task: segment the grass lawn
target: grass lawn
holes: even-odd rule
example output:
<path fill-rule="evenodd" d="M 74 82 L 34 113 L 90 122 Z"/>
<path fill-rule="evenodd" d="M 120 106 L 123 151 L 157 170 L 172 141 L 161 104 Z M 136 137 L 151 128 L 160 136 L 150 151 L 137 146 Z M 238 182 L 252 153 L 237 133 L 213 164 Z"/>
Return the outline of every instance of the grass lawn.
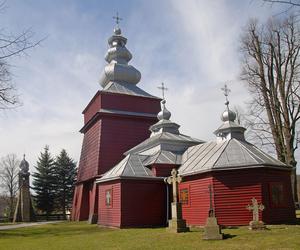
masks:
<path fill-rule="evenodd" d="M 95 225 L 89 225 L 85 222 L 81 223 L 66 222 L 64 223 L 43 225 L 6 231 L 0 231 L 0 249 L 11 250 L 65 250 L 116 249 L 300 249 L 300 225 L 296 225 L 290 226 L 286 225 L 274 226 L 269 226 L 270 230 L 262 231 L 249 231 L 246 226 L 238 229 L 226 229 L 222 231 L 227 235 L 227 239 L 220 241 L 202 241 L 202 231 L 196 230 L 188 233 L 174 234 L 166 232 L 165 228 L 145 229 L 114 229 L 100 228 Z"/>

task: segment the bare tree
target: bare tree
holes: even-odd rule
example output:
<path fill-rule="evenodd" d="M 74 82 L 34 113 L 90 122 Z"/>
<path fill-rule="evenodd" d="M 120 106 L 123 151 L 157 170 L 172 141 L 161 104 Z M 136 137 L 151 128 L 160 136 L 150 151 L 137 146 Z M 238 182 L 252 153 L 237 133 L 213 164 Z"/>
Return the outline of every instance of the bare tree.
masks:
<path fill-rule="evenodd" d="M 12 34 L 8 32 L 4 29 L 0 29 L 0 109 L 5 109 L 14 107 L 20 103 L 16 90 L 12 81 L 12 75 L 10 71 L 10 67 L 9 60 L 14 57 L 26 54 L 27 51 L 41 43 L 42 40 L 34 41 L 33 37 L 34 33 L 29 29 L 26 30 L 18 34 Z M 5 2 L 0 2 L 0 11 L 5 8 Z"/>
<path fill-rule="evenodd" d="M 16 195 L 18 188 L 18 175 L 20 162 L 15 154 L 9 154 L 6 156 L 1 158 L 0 165 L 0 173 L 1 187 L 2 187 L 9 198 L 8 204 L 9 208 L 9 217 L 11 218 L 13 217 L 15 202 Z"/>
<path fill-rule="evenodd" d="M 296 165 L 295 152 L 297 149 L 299 140 L 298 136 L 299 132 L 300 106 L 300 60 L 299 56 L 300 46 L 300 32 L 299 25 L 292 15 L 284 20 L 277 20 L 273 19 L 264 24 L 260 24 L 255 20 L 251 20 L 245 30 L 242 37 L 241 44 L 243 59 L 243 69 L 241 77 L 247 84 L 249 90 L 253 98 L 250 107 L 248 118 L 252 129 L 260 140 L 262 145 L 273 145 L 278 159 L 294 168 L 293 175 L 293 188 L 295 201 L 297 201 L 296 172 Z"/>

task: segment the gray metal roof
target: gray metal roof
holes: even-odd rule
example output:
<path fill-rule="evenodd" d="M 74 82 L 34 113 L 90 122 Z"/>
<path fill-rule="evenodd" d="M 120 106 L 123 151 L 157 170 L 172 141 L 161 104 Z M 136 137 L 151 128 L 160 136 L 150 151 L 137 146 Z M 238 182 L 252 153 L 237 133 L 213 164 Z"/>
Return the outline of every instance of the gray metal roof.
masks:
<path fill-rule="evenodd" d="M 215 170 L 222 170 L 231 169 L 246 168 L 261 166 L 272 166 L 286 169 L 290 168 L 288 166 L 265 153 L 253 145 L 245 141 L 241 141 L 233 138 L 234 139 L 219 141 L 214 141 L 201 144 L 188 148 L 182 157 L 182 164 L 178 171 L 182 175 L 188 175 Z"/>
<path fill-rule="evenodd" d="M 152 136 L 136 146 L 126 152 L 125 151 L 125 155 L 132 153 L 142 152 L 158 145 L 162 146 L 162 151 L 165 145 L 167 147 L 171 150 L 170 145 L 174 145 L 174 151 L 178 151 L 181 148 L 182 151 L 186 151 L 187 147 L 201 143 L 203 143 L 203 141 L 181 134 L 174 134 L 167 132 L 163 132 Z"/>
<path fill-rule="evenodd" d="M 152 95 L 141 89 L 135 85 L 133 84 L 122 82 L 124 83 L 118 82 L 109 82 L 103 89 L 102 91 L 107 92 L 122 94 L 132 95 L 146 97 L 159 99 L 159 98 Z"/>
<path fill-rule="evenodd" d="M 154 154 L 147 157 L 143 162 L 144 165 L 147 166 L 153 164 L 173 164 L 177 165 L 181 164 L 181 154 L 176 154 L 172 152 L 159 150 Z"/>
<path fill-rule="evenodd" d="M 134 155 L 127 155 L 124 159 L 111 169 L 104 174 L 101 178 L 96 181 L 99 182 L 110 180 L 119 177 L 153 177 L 152 171 L 148 168 L 143 165 L 142 160 L 146 158 L 145 156 L 138 155 L 132 154 Z"/>

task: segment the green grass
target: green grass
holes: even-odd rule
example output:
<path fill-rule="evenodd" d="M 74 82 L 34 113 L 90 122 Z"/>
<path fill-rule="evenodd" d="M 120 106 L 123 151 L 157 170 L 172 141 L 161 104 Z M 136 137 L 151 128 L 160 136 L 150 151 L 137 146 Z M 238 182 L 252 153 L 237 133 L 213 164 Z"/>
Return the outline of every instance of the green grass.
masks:
<path fill-rule="evenodd" d="M 228 238 L 222 241 L 202 241 L 202 230 L 197 230 L 187 233 L 175 234 L 166 232 L 165 228 L 145 229 L 114 229 L 100 228 L 95 225 L 89 225 L 86 223 L 82 223 L 64 222 L 66 223 L 52 224 L 4 231 L 0 231 L 0 249 L 11 250 L 66 250 L 117 249 L 300 249 L 300 225 L 291 225 L 269 226 L 269 230 L 261 231 L 251 231 L 244 227 L 237 229 L 228 229 L 222 230 Z"/>

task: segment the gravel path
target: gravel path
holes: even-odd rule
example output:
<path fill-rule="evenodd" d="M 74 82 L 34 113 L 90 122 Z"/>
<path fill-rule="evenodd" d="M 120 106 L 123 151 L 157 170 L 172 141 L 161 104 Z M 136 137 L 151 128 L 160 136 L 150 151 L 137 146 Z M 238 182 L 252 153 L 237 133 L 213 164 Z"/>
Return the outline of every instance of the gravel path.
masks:
<path fill-rule="evenodd" d="M 16 224 L 14 225 L 0 226 L 0 231 L 3 230 L 8 230 L 20 228 L 27 227 L 35 226 L 40 225 L 51 224 L 63 222 L 64 221 L 47 221 L 43 222 L 39 222 L 25 223 Z"/>

